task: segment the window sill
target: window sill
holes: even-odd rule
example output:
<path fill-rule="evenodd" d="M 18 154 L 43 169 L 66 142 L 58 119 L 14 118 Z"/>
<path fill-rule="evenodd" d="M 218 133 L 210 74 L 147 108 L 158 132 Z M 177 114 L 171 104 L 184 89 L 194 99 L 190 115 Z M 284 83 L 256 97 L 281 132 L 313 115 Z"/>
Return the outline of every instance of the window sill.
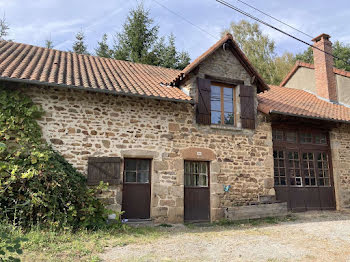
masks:
<path fill-rule="evenodd" d="M 240 127 L 231 126 L 219 125 L 212 125 L 214 124 L 210 125 L 210 128 L 215 129 L 222 130 L 233 131 L 237 131 L 244 130 Z"/>

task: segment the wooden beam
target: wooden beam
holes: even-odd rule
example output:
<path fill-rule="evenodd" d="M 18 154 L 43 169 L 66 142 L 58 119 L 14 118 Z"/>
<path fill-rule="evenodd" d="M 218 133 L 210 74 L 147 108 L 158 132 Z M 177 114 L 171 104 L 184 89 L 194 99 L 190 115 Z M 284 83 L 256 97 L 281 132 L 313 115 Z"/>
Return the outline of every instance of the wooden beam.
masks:
<path fill-rule="evenodd" d="M 237 79 L 233 79 L 229 78 L 216 76 L 205 74 L 205 78 L 210 80 L 213 81 L 225 84 L 238 85 L 244 85 L 244 81 L 242 80 Z"/>

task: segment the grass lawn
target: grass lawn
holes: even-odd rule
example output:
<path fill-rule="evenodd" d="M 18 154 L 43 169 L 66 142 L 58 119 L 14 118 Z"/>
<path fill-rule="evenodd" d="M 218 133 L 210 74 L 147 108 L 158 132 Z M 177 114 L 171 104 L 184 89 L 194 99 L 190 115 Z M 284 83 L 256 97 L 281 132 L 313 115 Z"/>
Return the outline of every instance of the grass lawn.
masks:
<path fill-rule="evenodd" d="M 36 229 L 33 229 L 25 234 L 19 230 L 12 230 L 12 237 L 24 237 L 28 239 L 27 241 L 22 243 L 23 254 L 20 257 L 22 261 L 100 261 L 98 254 L 102 252 L 108 247 L 124 246 L 135 243 L 139 244 L 148 243 L 160 238 L 165 238 L 174 232 L 171 225 L 163 224 L 153 227 L 134 227 L 123 225 L 121 228 L 113 225 L 106 229 L 97 231 L 89 231 L 83 230 L 73 233 L 69 231 L 65 232 L 54 232 Z M 289 216 L 285 218 L 272 218 L 248 220 L 231 222 L 224 220 L 216 223 L 200 224 L 188 224 L 179 231 L 195 232 L 204 227 L 217 227 L 218 229 L 224 227 L 232 227 L 247 228 L 267 224 L 276 224 L 281 222 L 294 220 L 294 217 Z"/>
<path fill-rule="evenodd" d="M 23 254 L 20 256 L 16 255 L 23 261 L 100 261 L 97 255 L 102 252 L 107 247 L 111 247 L 127 245 L 131 243 L 146 243 L 162 236 L 167 233 L 156 227 L 149 227 L 135 228 L 128 226 L 123 226 L 122 228 L 112 227 L 103 230 L 93 231 L 82 230 L 77 232 L 54 232 L 34 229 L 27 233 L 23 233 L 18 230 L 12 230 L 12 237 L 23 237 L 27 238 L 27 241 L 22 243 Z"/>

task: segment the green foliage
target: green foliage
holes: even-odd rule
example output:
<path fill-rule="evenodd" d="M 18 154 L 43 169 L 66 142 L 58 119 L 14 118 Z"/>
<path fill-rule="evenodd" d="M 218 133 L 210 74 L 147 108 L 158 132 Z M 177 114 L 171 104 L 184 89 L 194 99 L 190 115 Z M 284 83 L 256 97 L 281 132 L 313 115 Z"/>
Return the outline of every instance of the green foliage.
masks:
<path fill-rule="evenodd" d="M 3 18 L 0 19 L 0 40 L 3 40 L 8 36 L 9 26 L 6 20 L 5 16 L 4 14 Z"/>
<path fill-rule="evenodd" d="M 57 229 L 67 227 L 77 228 L 82 227 L 95 228 L 105 224 L 106 211 L 100 201 L 96 199 L 95 192 L 101 188 L 91 189 L 87 187 L 85 177 L 74 168 L 61 156 L 45 143 L 42 137 L 41 129 L 36 121 L 44 112 L 34 104 L 31 99 L 17 91 L 8 88 L 0 87 L 0 191 L 0 220 L 4 220 L 14 225 L 28 228 L 35 225 Z"/>
<path fill-rule="evenodd" d="M 172 33 L 168 38 L 167 44 L 164 37 L 161 37 L 154 46 L 152 52 L 151 51 L 152 63 L 153 65 L 182 70 L 184 68 L 190 63 L 190 58 L 188 53 L 183 51 L 179 53 L 176 49 L 175 42 L 175 37 Z"/>
<path fill-rule="evenodd" d="M 313 56 L 313 52 L 311 47 L 307 48 L 303 53 L 296 54 L 295 59 L 296 60 L 302 61 L 304 62 L 313 64 L 314 63 Z"/>
<path fill-rule="evenodd" d="M 23 254 L 21 243 L 26 241 L 29 239 L 17 236 L 15 237 L 11 235 L 11 231 L 8 226 L 7 228 L 5 225 L 0 224 L 0 262 L 18 262 L 21 260 L 17 257 L 13 257 L 15 256 Z"/>
<path fill-rule="evenodd" d="M 158 38 L 159 26 L 153 25 L 154 19 L 150 18 L 149 11 L 144 9 L 143 5 L 139 4 L 135 9 L 131 10 L 123 26 L 123 30 L 121 33 L 117 33 L 114 48 L 114 59 L 124 60 L 141 63 L 178 69 L 182 69 L 189 64 L 190 58 L 187 52 L 177 52 L 175 45 L 175 37 L 171 34 L 168 39 L 168 43 L 166 45 L 164 37 Z"/>
<path fill-rule="evenodd" d="M 80 54 L 89 54 L 87 50 L 87 45 L 85 43 L 85 35 L 83 31 L 80 31 L 75 35 L 76 39 L 74 43 L 72 49 L 73 47 L 73 52 Z"/>
<path fill-rule="evenodd" d="M 342 70 L 350 71 L 350 46 L 349 44 L 345 44 L 339 41 L 336 41 L 333 45 L 333 55 L 337 57 L 338 58 L 334 58 L 334 66 L 339 69 L 344 69 Z M 296 55 L 295 60 L 299 60 L 308 63 L 314 63 L 313 56 L 313 52 L 311 47 L 310 47 L 302 53 Z"/>
<path fill-rule="evenodd" d="M 237 23 L 232 22 L 229 28 L 222 33 L 231 32 L 239 46 L 257 71 L 268 84 L 279 84 L 284 77 L 286 73 L 290 70 L 294 63 L 294 60 L 289 57 L 293 54 L 286 53 L 280 57 L 277 56 L 275 52 L 275 42 L 266 35 L 263 34 L 258 24 L 256 23 L 250 23 L 246 20 L 242 20 Z"/>
<path fill-rule="evenodd" d="M 45 47 L 51 49 L 53 48 L 53 41 L 49 39 L 48 39 L 46 40 L 45 41 Z"/>
<path fill-rule="evenodd" d="M 108 34 L 103 34 L 102 39 L 99 43 L 98 41 L 98 46 L 95 50 L 97 56 L 108 58 L 112 58 L 113 54 L 113 50 L 110 49 L 107 43 L 108 36 L 106 35 Z"/>

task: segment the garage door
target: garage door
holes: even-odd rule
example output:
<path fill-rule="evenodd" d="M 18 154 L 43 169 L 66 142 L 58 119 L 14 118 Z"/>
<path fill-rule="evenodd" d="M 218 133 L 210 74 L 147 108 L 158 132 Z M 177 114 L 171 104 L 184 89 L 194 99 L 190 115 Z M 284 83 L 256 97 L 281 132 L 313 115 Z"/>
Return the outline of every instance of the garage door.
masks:
<path fill-rule="evenodd" d="M 273 128 L 273 142 L 274 148 L 273 152 L 274 160 L 274 179 L 276 195 L 277 200 L 283 201 L 288 203 L 288 208 L 294 211 L 319 210 L 326 210 L 335 209 L 334 185 L 332 176 L 331 159 L 328 132 L 319 130 L 315 130 L 300 128 Z"/>

